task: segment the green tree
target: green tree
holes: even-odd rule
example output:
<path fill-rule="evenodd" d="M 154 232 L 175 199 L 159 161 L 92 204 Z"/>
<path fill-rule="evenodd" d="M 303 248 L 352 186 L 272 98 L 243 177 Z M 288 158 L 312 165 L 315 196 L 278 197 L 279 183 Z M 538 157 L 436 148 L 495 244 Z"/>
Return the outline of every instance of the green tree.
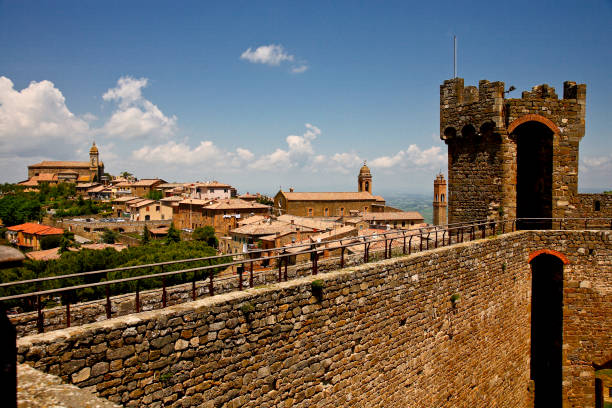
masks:
<path fill-rule="evenodd" d="M 203 241 L 207 243 L 210 247 L 217 248 L 218 246 L 218 240 L 215 235 L 215 231 L 213 227 L 209 226 L 205 226 L 203 227 L 199 227 L 194 230 L 192 236 L 193 239 L 199 241 Z"/>
<path fill-rule="evenodd" d="M 102 237 L 102 241 L 107 244 L 114 244 L 117 238 L 117 233 L 107 228 L 103 231 Z"/>
<path fill-rule="evenodd" d="M 59 253 L 63 253 L 68 251 L 71 246 L 75 246 L 75 242 L 74 233 L 69 231 L 65 230 L 61 237 L 59 244 Z"/>
<path fill-rule="evenodd" d="M 153 200 L 159 200 L 163 198 L 163 194 L 161 191 L 157 190 L 151 190 L 147 193 L 146 198 Z"/>
<path fill-rule="evenodd" d="M 165 240 L 167 244 L 180 242 L 181 238 L 180 237 L 180 231 L 175 228 L 173 223 L 172 222 L 169 229 Z"/>
<path fill-rule="evenodd" d="M 42 250 L 48 250 L 46 249 L 56 248 L 60 246 L 60 242 L 62 238 L 62 236 L 58 235 L 52 235 L 50 236 L 45 236 L 41 239 L 40 244 Z"/>
<path fill-rule="evenodd" d="M 148 244 L 150 241 L 150 232 L 147 226 L 145 224 L 141 238 L 141 244 L 144 245 Z"/>

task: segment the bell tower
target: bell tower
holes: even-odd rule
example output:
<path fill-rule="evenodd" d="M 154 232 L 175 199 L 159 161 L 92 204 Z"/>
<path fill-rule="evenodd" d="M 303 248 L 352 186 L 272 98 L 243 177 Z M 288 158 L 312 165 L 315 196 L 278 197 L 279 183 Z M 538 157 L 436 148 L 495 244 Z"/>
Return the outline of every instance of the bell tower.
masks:
<path fill-rule="evenodd" d="M 364 165 L 361 167 L 358 178 L 358 192 L 367 192 L 372 193 L 372 176 L 370 170 L 367 166 L 364 160 Z"/>
<path fill-rule="evenodd" d="M 442 173 L 437 175 L 434 181 L 434 190 L 433 213 L 433 225 L 443 225 L 447 224 L 447 184 L 445 179 Z"/>
<path fill-rule="evenodd" d="M 91 180 L 92 182 L 95 178 L 100 179 L 99 168 L 99 152 L 97 147 L 94 141 L 89 153 L 90 157 L 90 168 Z"/>

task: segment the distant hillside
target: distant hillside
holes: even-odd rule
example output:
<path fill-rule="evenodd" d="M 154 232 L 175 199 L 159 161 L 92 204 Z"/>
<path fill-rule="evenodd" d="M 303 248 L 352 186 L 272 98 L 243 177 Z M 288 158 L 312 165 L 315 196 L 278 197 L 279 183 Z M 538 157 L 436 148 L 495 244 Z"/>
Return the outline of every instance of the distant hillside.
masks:
<path fill-rule="evenodd" d="M 424 218 L 426 222 L 431 224 L 433 220 L 433 208 L 432 203 L 433 199 L 429 195 L 417 194 L 394 195 L 386 194 L 383 197 L 385 198 L 387 205 L 406 211 L 418 211 Z"/>

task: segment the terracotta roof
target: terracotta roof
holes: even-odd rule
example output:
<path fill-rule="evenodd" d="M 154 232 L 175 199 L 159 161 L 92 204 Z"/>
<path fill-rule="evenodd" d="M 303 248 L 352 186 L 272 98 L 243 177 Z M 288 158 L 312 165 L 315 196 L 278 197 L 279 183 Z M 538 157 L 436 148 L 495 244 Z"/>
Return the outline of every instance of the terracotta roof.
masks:
<path fill-rule="evenodd" d="M 287 192 L 281 191 L 287 200 L 292 201 L 375 201 L 376 199 L 373 195 L 368 192 Z"/>
<path fill-rule="evenodd" d="M 76 185 L 76 188 L 85 188 L 87 189 L 101 185 L 98 183 L 81 183 Z"/>
<path fill-rule="evenodd" d="M 126 181 L 121 181 L 123 182 L 116 183 L 114 186 L 114 187 L 121 188 L 129 188 L 133 186 L 133 184 Z"/>
<path fill-rule="evenodd" d="M 239 199 L 222 199 L 217 202 L 212 204 L 205 207 L 206 209 L 217 210 L 226 210 L 259 209 L 268 209 L 269 206 L 262 204 L 254 202 L 247 201 Z"/>
<path fill-rule="evenodd" d="M 160 227 L 158 228 L 150 228 L 149 230 L 151 234 L 158 235 L 163 235 L 168 233 L 169 229 L 169 227 Z"/>
<path fill-rule="evenodd" d="M 423 220 L 423 216 L 419 213 L 414 211 L 408 211 L 404 212 L 392 212 L 372 213 L 364 214 L 362 217 L 364 220 L 369 221 L 406 220 Z"/>
<path fill-rule="evenodd" d="M 264 222 L 257 224 L 246 225 L 235 229 L 229 232 L 236 234 L 260 236 L 272 235 L 278 232 L 282 235 L 286 235 L 288 233 L 297 231 L 297 227 L 283 222 L 274 221 L 270 223 Z M 314 230 L 307 228 L 300 228 L 301 232 L 311 232 Z"/>
<path fill-rule="evenodd" d="M 208 205 L 214 200 L 209 200 L 195 199 L 189 198 L 183 200 L 178 203 L 180 204 L 191 205 L 204 206 Z"/>
<path fill-rule="evenodd" d="M 63 234 L 64 230 L 62 229 L 49 226 L 41 224 L 31 223 L 26 223 L 17 225 L 6 228 L 11 231 L 20 232 L 36 235 L 58 235 Z"/>
<path fill-rule="evenodd" d="M 377 202 L 385 202 L 385 199 L 381 196 L 377 195 L 373 197 L 375 198 Z"/>
<path fill-rule="evenodd" d="M 161 179 L 142 179 L 140 180 L 135 182 L 131 184 L 132 186 L 143 187 L 154 186 L 152 185 L 158 184 L 165 183 L 165 181 Z"/>
<path fill-rule="evenodd" d="M 112 200 L 112 202 L 116 203 L 120 203 L 130 201 L 136 199 L 137 199 L 137 197 L 129 196 L 125 196 L 123 197 L 119 197 Z"/>
<path fill-rule="evenodd" d="M 145 200 L 137 202 L 136 202 L 132 204 L 131 202 L 129 205 L 129 207 L 136 208 L 138 208 L 149 205 L 153 204 L 157 201 L 151 200 Z"/>
<path fill-rule="evenodd" d="M 41 261 L 45 261 L 59 259 L 61 255 L 59 253 L 59 247 L 48 249 L 47 250 L 33 251 L 26 253 L 26 255 L 29 259 Z"/>
<path fill-rule="evenodd" d="M 190 183 L 189 186 L 194 187 L 210 187 L 227 188 L 231 188 L 231 185 L 220 183 L 217 181 L 212 181 L 210 182 L 200 182 Z"/>
<path fill-rule="evenodd" d="M 77 178 L 77 181 L 90 181 L 92 179 L 91 176 L 87 175 L 82 175 Z"/>
<path fill-rule="evenodd" d="M 42 161 L 42 162 L 28 166 L 28 168 L 89 168 L 91 163 L 84 161 L 86 162 L 80 161 Z"/>
<path fill-rule="evenodd" d="M 0 264 L 6 263 L 17 262 L 24 260 L 24 255 L 18 250 L 10 246 L 0 245 Z"/>
<path fill-rule="evenodd" d="M 37 186 L 38 184 L 37 180 L 31 179 L 24 181 L 18 183 L 18 185 L 27 186 Z"/>
<path fill-rule="evenodd" d="M 159 201 L 166 202 L 179 202 L 185 200 L 181 197 L 175 196 L 170 196 L 172 197 L 168 197 L 160 199 Z"/>
<path fill-rule="evenodd" d="M 105 186 L 101 185 L 94 187 L 87 190 L 88 193 L 98 193 L 103 191 L 107 188 Z"/>
<path fill-rule="evenodd" d="M 70 174 L 74 175 L 74 174 L 78 175 L 79 173 L 76 171 L 68 169 L 69 170 L 63 170 L 58 172 L 58 174 Z"/>
<path fill-rule="evenodd" d="M 338 223 L 331 221 L 318 218 L 308 218 L 285 214 L 278 217 L 277 220 L 285 222 L 290 224 L 292 220 L 295 225 L 302 226 L 319 230 L 333 229 L 334 227 L 338 226 Z"/>
<path fill-rule="evenodd" d="M 313 242 L 317 242 L 318 238 L 322 240 L 320 241 L 331 240 L 340 235 L 348 233 L 355 230 L 355 235 L 357 235 L 357 231 L 355 227 L 351 226 L 346 226 L 338 228 L 323 233 L 311 236 L 310 239 Z"/>
<path fill-rule="evenodd" d="M 248 225 L 264 221 L 266 217 L 259 215 L 256 215 L 242 219 L 238 221 L 238 225 L 242 226 L 247 225 Z"/>
<path fill-rule="evenodd" d="M 81 245 L 81 249 L 102 250 L 107 248 L 111 248 L 114 249 L 119 252 L 127 248 L 127 246 L 122 244 L 117 244 L 95 243 L 93 244 L 85 244 Z"/>
<path fill-rule="evenodd" d="M 179 187 L 183 187 L 186 185 L 183 183 L 162 183 L 158 185 L 157 184 L 156 188 L 163 189 L 173 189 Z"/>

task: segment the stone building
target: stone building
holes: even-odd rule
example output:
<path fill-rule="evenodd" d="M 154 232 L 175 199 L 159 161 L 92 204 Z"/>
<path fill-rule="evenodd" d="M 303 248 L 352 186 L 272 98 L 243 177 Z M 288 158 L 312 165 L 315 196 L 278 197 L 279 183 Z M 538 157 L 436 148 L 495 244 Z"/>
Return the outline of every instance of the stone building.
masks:
<path fill-rule="evenodd" d="M 275 214 L 280 215 L 288 214 L 297 216 L 308 217 L 341 217 L 359 213 L 381 212 L 385 211 L 385 201 L 382 197 L 372 195 L 372 176 L 370 170 L 364 163 L 358 175 L 358 192 L 294 192 L 292 187 L 288 192 L 280 190 L 274 198 L 274 210 Z"/>
<path fill-rule="evenodd" d="M 104 163 L 99 160 L 99 151 L 94 141 L 89 153 L 90 161 L 44 161 L 28 166 L 28 181 L 23 182 L 29 185 L 41 182 L 59 183 L 60 182 L 87 182 L 100 181 L 104 173 Z"/>
<path fill-rule="evenodd" d="M 434 190 L 433 213 L 433 225 L 443 225 L 447 224 L 447 187 L 446 180 L 441 172 L 434 181 Z"/>
<path fill-rule="evenodd" d="M 610 213 L 609 202 L 604 196 L 582 195 L 577 192 L 579 143 L 585 132 L 586 85 L 568 81 L 563 84 L 563 98 L 559 99 L 554 88 L 546 84 L 533 87 L 532 91 L 523 92 L 521 98 L 506 99 L 507 91 L 503 82 L 480 81 L 478 86 L 465 86 L 462 77 L 444 81 L 440 88 L 440 126 L 441 138 L 448 145 L 448 219 L 450 223 L 500 217 L 542 218 L 580 216 L 603 216 Z M 546 223 L 540 223 L 540 227 L 547 227 Z"/>

